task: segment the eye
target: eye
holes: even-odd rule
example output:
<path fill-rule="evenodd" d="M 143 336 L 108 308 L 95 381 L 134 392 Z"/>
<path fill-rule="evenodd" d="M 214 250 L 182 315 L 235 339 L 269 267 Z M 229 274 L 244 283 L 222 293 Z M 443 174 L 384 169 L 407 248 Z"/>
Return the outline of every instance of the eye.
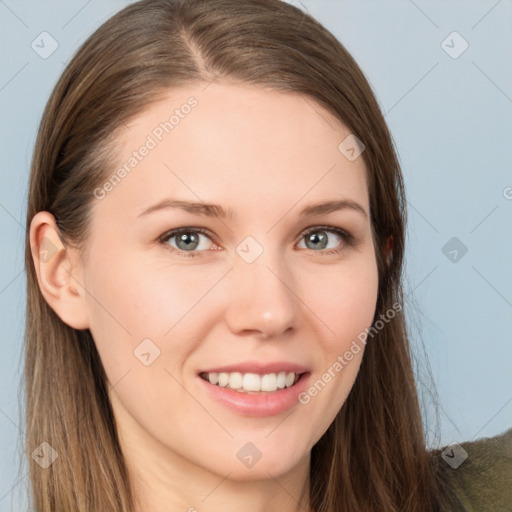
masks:
<path fill-rule="evenodd" d="M 159 241 L 164 244 L 170 245 L 172 249 L 176 250 L 182 253 L 191 253 L 189 254 L 185 254 L 186 257 L 191 257 L 196 256 L 195 251 L 201 252 L 207 249 L 210 244 L 200 239 L 209 239 L 211 243 L 211 238 L 208 231 L 200 228 L 179 228 L 171 231 L 165 234 Z M 174 244 L 168 243 L 173 240 L 175 240 Z"/>
<path fill-rule="evenodd" d="M 327 254 L 333 254 L 341 252 L 348 246 L 353 244 L 353 236 L 341 229 L 329 226 L 316 226 L 302 235 L 301 241 L 305 239 L 306 248 L 311 249 L 315 252 L 319 252 Z M 339 241 L 332 246 L 328 248 L 329 242 L 329 235 L 336 235 L 337 239 L 341 239 L 341 247 Z"/>
<path fill-rule="evenodd" d="M 186 257 L 194 257 L 199 255 L 211 246 L 213 237 L 208 230 L 201 228 L 179 228 L 170 231 L 163 235 L 159 240 L 160 243 Z M 342 229 L 329 226 L 316 226 L 301 235 L 301 241 L 306 239 L 305 248 L 323 254 L 334 254 L 339 253 L 349 246 L 353 245 L 354 237 Z M 329 248 L 329 237 L 333 238 L 338 237 L 338 242 L 334 241 L 334 245 Z"/>

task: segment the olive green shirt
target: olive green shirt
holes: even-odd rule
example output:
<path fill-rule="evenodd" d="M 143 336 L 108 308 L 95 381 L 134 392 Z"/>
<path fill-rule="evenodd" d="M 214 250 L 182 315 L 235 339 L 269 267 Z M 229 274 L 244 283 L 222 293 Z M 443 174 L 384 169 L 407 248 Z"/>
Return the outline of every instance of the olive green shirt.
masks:
<path fill-rule="evenodd" d="M 512 512 L 512 428 L 504 433 L 492 438 L 486 438 L 471 442 L 455 443 L 434 452 L 436 459 L 437 472 L 442 492 L 443 504 L 441 508 L 441 512 Z"/>

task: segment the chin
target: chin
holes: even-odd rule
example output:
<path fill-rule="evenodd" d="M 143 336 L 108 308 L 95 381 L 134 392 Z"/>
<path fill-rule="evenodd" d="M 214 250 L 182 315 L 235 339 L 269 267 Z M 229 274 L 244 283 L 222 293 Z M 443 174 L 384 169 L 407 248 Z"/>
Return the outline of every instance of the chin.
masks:
<path fill-rule="evenodd" d="M 240 463 L 233 467 L 233 465 L 226 464 L 223 474 L 224 476 L 229 472 L 229 479 L 234 481 L 243 482 L 265 480 L 271 479 L 272 477 L 279 478 L 292 470 L 295 466 L 294 462 L 281 460 L 278 464 L 274 457 L 273 457 L 265 462 L 262 457 L 261 459 L 251 467 L 245 467 Z"/>

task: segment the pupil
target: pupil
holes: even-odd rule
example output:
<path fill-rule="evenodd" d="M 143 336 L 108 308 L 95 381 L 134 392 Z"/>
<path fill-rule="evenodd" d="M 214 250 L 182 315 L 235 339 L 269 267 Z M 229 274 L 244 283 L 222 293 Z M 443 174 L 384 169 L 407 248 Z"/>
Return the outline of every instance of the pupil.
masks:
<path fill-rule="evenodd" d="M 313 241 L 314 244 L 320 242 L 320 245 L 313 245 L 313 248 L 318 247 L 322 248 L 322 249 L 326 247 L 327 241 L 327 237 L 324 232 L 320 232 L 311 234 L 309 237 L 309 241 Z M 319 235 L 318 233 L 320 233 L 322 233 Z"/>
<path fill-rule="evenodd" d="M 193 234 L 187 233 L 189 234 L 183 234 L 177 237 L 177 244 L 180 249 L 186 249 L 191 247 L 191 245 L 197 244 L 197 236 Z M 184 246 L 180 246 L 180 243 L 184 243 Z"/>

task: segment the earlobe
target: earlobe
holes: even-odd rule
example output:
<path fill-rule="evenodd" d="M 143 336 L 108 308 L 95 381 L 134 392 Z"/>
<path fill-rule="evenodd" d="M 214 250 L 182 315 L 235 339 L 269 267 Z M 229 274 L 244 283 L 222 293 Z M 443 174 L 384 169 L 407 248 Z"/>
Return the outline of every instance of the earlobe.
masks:
<path fill-rule="evenodd" d="M 85 294 L 79 283 L 74 277 L 74 273 L 78 271 L 75 267 L 76 253 L 69 247 L 63 244 L 59 236 L 59 230 L 54 217 L 49 212 L 41 211 L 34 216 L 31 222 L 29 236 L 33 262 L 37 276 L 39 287 L 43 296 L 46 301 L 64 323 L 76 329 L 85 329 L 89 327 L 89 323 L 85 305 Z"/>

